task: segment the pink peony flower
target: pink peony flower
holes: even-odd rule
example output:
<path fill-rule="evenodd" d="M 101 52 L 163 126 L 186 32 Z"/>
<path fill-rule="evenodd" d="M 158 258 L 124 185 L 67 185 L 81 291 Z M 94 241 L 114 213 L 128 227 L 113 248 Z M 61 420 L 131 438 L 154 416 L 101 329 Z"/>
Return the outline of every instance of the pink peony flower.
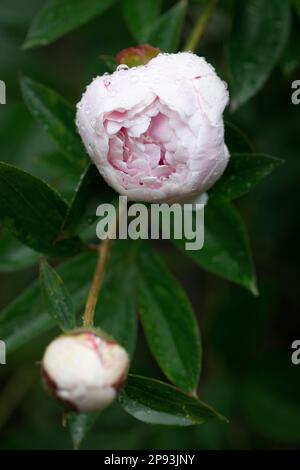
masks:
<path fill-rule="evenodd" d="M 191 53 L 186 52 L 174 54 L 160 54 L 145 65 L 129 69 L 122 64 L 113 74 L 97 77 L 87 88 L 77 108 L 77 126 L 88 153 L 103 177 L 116 191 L 132 200 L 149 201 L 177 201 L 202 194 L 214 184 L 224 171 L 229 155 L 224 139 L 223 111 L 228 102 L 227 87 L 216 74 L 212 66 L 203 58 Z"/>
<path fill-rule="evenodd" d="M 127 374 L 129 359 L 126 351 L 116 343 L 99 336 L 92 332 L 78 332 L 60 336 L 50 343 L 45 352 L 42 362 L 42 374 L 45 384 L 55 397 L 67 407 L 75 411 L 87 413 L 101 410 L 110 404 L 116 397 L 118 389 L 124 384 Z"/>

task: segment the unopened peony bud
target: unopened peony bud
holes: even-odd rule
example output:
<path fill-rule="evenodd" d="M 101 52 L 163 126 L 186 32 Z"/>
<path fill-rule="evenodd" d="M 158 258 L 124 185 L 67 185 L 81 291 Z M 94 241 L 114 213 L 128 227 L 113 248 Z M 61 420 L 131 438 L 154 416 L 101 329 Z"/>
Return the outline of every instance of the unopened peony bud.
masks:
<path fill-rule="evenodd" d="M 100 410 L 108 406 L 116 397 L 118 390 L 122 387 L 127 375 L 129 360 L 127 352 L 116 343 L 89 331 L 79 331 L 57 337 L 46 349 L 42 362 L 42 373 L 44 381 L 49 390 L 68 408 L 75 411 L 87 413 Z"/>
<path fill-rule="evenodd" d="M 127 48 L 119 52 L 116 57 L 116 62 L 119 64 L 124 64 L 130 67 L 134 67 L 147 64 L 150 60 L 157 56 L 160 52 L 160 49 L 151 46 L 146 44 L 147 45 L 142 45 L 134 47 Z"/>
<path fill-rule="evenodd" d="M 213 67 L 203 58 L 191 53 L 184 52 L 175 54 L 160 54 L 145 65 L 127 69 L 121 66 L 112 74 L 98 77 L 88 86 L 78 106 L 77 117 L 77 124 L 79 132 L 90 156 L 105 180 L 119 193 L 133 200 L 160 202 L 180 201 L 187 198 L 194 198 L 208 190 L 222 174 L 228 162 L 229 155 L 224 139 L 223 111 L 228 102 L 228 94 L 226 86 L 217 75 Z"/>

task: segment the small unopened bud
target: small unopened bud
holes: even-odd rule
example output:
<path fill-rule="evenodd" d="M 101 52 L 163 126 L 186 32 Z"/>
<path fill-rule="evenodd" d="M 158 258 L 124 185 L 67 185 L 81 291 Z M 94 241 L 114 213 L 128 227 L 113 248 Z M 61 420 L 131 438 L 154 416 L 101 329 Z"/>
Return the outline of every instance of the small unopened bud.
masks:
<path fill-rule="evenodd" d="M 153 47 L 147 44 L 138 46 L 131 47 L 124 49 L 117 54 L 116 59 L 117 64 L 124 64 L 130 67 L 135 67 L 146 64 L 160 53 L 160 49 Z"/>
<path fill-rule="evenodd" d="M 116 397 L 118 390 L 122 387 L 127 375 L 129 360 L 127 352 L 120 345 L 93 332 L 87 331 L 75 331 L 57 338 L 46 348 L 42 362 L 42 376 L 47 387 L 56 398 L 68 408 L 78 412 L 86 413 L 101 410 L 111 404 Z"/>

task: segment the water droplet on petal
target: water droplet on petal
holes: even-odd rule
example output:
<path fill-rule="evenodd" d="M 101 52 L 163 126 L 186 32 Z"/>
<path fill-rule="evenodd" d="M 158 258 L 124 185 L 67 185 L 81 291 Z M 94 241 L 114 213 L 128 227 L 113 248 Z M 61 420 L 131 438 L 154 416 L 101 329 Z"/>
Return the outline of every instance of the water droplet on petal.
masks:
<path fill-rule="evenodd" d="M 117 67 L 116 71 L 126 71 L 130 68 L 125 64 L 121 64 Z"/>

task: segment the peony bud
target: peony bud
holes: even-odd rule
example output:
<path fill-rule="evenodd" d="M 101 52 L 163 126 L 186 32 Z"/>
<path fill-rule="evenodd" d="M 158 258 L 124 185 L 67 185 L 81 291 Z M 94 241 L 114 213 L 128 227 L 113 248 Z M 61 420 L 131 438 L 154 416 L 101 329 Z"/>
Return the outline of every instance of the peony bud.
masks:
<path fill-rule="evenodd" d="M 127 69 L 121 66 L 112 74 L 98 77 L 88 86 L 77 108 L 77 124 L 79 132 L 90 156 L 105 180 L 119 193 L 126 196 L 131 200 L 154 202 L 173 202 L 197 197 L 207 191 L 221 176 L 228 162 L 229 154 L 224 139 L 223 111 L 228 102 L 228 92 L 225 84 L 217 75 L 213 67 L 203 58 L 191 53 L 186 52 L 174 54 L 160 54 L 145 65 Z"/>
<path fill-rule="evenodd" d="M 127 48 L 119 52 L 116 57 L 116 62 L 119 64 L 124 64 L 130 67 L 134 67 L 147 64 L 151 59 L 155 57 L 160 53 L 160 49 L 151 46 L 147 44 L 138 46 Z"/>
<path fill-rule="evenodd" d="M 114 342 L 89 331 L 75 331 L 57 338 L 46 348 L 42 362 L 42 376 L 47 387 L 56 398 L 68 408 L 78 412 L 88 413 L 101 410 L 111 404 L 116 397 L 118 391 L 122 386 L 126 378 L 129 362 L 128 354 L 121 346 Z"/>

